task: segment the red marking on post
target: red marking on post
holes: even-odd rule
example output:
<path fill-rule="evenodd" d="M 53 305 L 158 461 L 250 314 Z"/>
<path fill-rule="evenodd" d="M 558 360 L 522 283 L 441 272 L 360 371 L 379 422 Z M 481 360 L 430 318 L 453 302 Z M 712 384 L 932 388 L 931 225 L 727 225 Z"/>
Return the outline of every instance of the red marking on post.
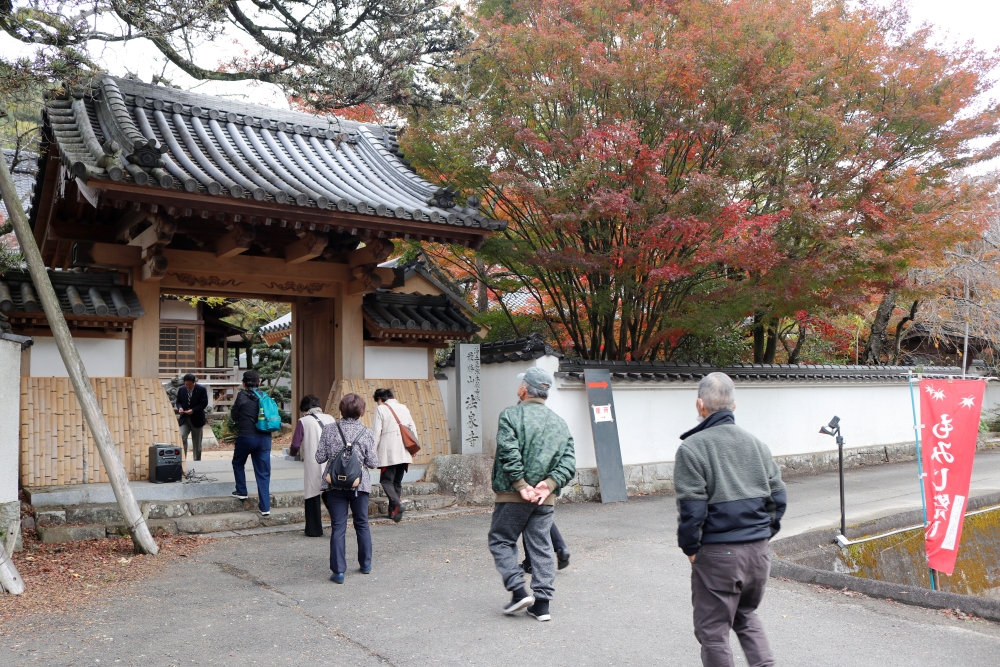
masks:
<path fill-rule="evenodd" d="M 605 389 L 609 386 L 605 380 L 600 382 L 592 382 L 588 383 L 588 388 L 600 388 Z"/>

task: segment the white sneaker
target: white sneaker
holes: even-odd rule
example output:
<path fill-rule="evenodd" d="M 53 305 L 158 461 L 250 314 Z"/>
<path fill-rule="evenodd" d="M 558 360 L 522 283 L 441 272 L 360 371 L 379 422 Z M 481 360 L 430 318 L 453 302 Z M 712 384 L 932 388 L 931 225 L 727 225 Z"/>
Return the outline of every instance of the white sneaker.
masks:
<path fill-rule="evenodd" d="M 260 514 L 261 517 L 269 517 L 271 514 L 271 512 L 269 511 L 261 511 Z"/>

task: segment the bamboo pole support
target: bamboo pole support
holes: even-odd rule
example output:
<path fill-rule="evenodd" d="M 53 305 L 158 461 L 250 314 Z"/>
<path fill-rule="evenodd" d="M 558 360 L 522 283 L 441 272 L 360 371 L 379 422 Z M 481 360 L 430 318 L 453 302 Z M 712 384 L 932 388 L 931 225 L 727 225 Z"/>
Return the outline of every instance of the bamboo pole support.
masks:
<path fill-rule="evenodd" d="M 19 595 L 25 591 L 25 585 L 10 555 L 12 553 L 19 527 L 19 521 L 12 521 L 8 530 L 8 539 L 6 545 L 0 540 L 0 588 L 12 594 Z"/>
<path fill-rule="evenodd" d="M 70 378 L 92 436 L 97 446 L 117 501 L 133 541 L 136 553 L 157 554 L 158 548 L 141 513 L 129 483 L 128 478 L 99 405 L 94 389 L 74 343 L 55 291 L 49 279 L 41 254 L 18 197 L 14 182 L 5 160 L 0 159 L 0 195 L 5 203 L 12 224 L 54 338 Z"/>

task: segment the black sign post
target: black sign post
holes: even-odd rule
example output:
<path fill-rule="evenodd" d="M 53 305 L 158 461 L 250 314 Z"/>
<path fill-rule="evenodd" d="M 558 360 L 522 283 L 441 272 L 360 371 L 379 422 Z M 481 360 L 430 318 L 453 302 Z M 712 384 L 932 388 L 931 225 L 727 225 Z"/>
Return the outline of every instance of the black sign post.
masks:
<path fill-rule="evenodd" d="M 627 500 L 626 485 L 609 371 L 605 369 L 585 369 L 584 376 L 587 389 L 588 407 L 598 468 L 602 503 L 621 502 Z"/>

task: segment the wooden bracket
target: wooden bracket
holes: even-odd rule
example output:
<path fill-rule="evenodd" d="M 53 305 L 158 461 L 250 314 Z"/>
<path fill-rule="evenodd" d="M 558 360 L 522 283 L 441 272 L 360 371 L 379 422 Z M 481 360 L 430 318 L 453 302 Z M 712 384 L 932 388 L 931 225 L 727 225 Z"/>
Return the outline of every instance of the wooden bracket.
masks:
<path fill-rule="evenodd" d="M 168 264 L 168 259 L 161 254 L 155 254 L 151 253 L 144 257 L 145 262 L 142 268 L 141 282 L 159 281 L 165 276 Z"/>
<path fill-rule="evenodd" d="M 134 208 L 126 212 L 118 222 L 116 228 L 116 240 L 130 242 L 132 238 L 132 229 L 147 219 L 148 214 L 136 204 Z"/>
<path fill-rule="evenodd" d="M 384 261 L 391 255 L 395 248 L 391 240 L 376 238 L 367 242 L 365 247 L 355 250 L 348 254 L 348 263 L 351 267 L 369 264 L 377 264 Z"/>
<path fill-rule="evenodd" d="M 221 259 L 228 258 L 243 253 L 249 248 L 256 237 L 256 232 L 253 226 L 244 222 L 235 226 L 231 232 L 216 241 L 216 256 Z"/>
<path fill-rule="evenodd" d="M 346 294 L 351 295 L 360 294 L 375 291 L 382 285 L 382 278 L 378 273 L 370 272 L 366 272 L 348 282 L 346 288 Z"/>
<path fill-rule="evenodd" d="M 175 220 L 157 215 L 152 220 L 152 225 L 129 242 L 129 245 L 137 246 L 145 249 L 156 246 L 164 246 L 170 243 L 177 228 L 177 224 Z"/>
<path fill-rule="evenodd" d="M 286 263 L 298 263 L 307 261 L 316 257 L 320 256 L 327 246 L 329 239 L 327 235 L 319 232 L 308 232 L 302 238 L 286 247 L 284 251 Z"/>

